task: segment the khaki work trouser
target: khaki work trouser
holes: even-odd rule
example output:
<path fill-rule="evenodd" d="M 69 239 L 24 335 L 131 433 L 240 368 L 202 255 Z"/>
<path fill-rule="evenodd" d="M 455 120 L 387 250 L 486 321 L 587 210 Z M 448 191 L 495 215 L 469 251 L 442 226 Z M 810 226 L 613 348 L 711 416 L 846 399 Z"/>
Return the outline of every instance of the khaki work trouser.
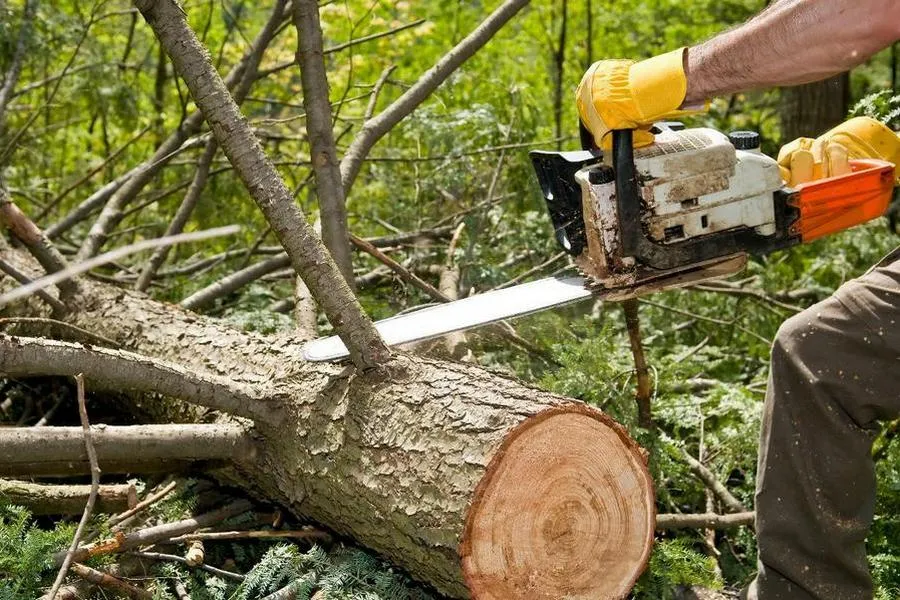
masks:
<path fill-rule="evenodd" d="M 873 587 L 867 564 L 865 542 L 873 517 L 875 498 L 874 466 L 870 453 L 878 421 L 900 417 L 900 247 L 864 275 L 841 286 L 834 295 L 786 321 L 779 330 L 772 350 L 770 376 L 763 418 L 756 497 L 759 573 L 747 597 L 758 600 L 872 600 Z"/>

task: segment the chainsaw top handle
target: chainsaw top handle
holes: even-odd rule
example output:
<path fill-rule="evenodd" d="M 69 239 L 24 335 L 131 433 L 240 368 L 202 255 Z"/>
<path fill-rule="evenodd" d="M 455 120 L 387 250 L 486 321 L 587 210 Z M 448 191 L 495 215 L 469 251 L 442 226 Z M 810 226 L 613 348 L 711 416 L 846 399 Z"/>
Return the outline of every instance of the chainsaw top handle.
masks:
<path fill-rule="evenodd" d="M 633 139 L 633 129 L 612 130 L 612 161 L 615 177 L 615 183 L 622 248 L 627 255 L 635 255 L 639 253 L 640 243 L 638 238 L 640 234 L 640 203 L 634 158 Z"/>

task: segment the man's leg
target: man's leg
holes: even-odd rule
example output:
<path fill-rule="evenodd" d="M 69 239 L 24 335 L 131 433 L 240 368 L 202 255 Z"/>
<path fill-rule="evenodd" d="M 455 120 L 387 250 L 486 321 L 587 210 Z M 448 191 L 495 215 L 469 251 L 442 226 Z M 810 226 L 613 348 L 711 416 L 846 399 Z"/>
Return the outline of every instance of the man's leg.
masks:
<path fill-rule="evenodd" d="M 874 512 L 875 480 L 870 448 L 878 421 L 900 416 L 900 251 L 896 251 L 867 274 L 842 286 L 832 297 L 787 320 L 779 330 L 772 351 L 770 375 L 762 427 L 756 498 L 760 572 L 747 597 L 760 600 L 871 600 L 874 594 L 866 560 L 865 541 Z"/>

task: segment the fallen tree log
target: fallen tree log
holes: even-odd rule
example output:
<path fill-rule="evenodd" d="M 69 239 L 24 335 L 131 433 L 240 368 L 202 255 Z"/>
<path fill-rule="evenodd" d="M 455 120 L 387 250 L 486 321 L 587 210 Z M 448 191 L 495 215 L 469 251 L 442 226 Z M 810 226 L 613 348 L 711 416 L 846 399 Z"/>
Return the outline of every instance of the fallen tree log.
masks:
<path fill-rule="evenodd" d="M 222 323 L 106 285 L 84 283 L 85 292 L 68 301 L 70 322 L 113 339 L 124 349 L 160 361 L 168 361 L 199 377 L 234 382 L 233 396 L 258 405 L 241 407 L 243 415 L 256 415 L 257 451 L 236 458 L 226 479 L 370 547 L 442 593 L 455 598 L 506 599 L 589 599 L 625 597 L 646 565 L 654 531 L 654 493 L 643 452 L 615 422 L 601 412 L 577 402 L 517 383 L 473 366 L 401 355 L 383 367 L 362 373 L 349 366 L 303 362 L 300 343 L 289 336 L 268 337 L 236 331 Z M 209 411 L 195 404 L 221 409 L 215 399 L 201 390 L 192 398 L 190 386 L 158 388 L 151 374 L 139 379 L 128 375 L 129 360 L 123 354 L 119 367 L 103 374 L 106 389 L 122 381 L 122 391 L 162 393 L 175 388 L 192 407 L 176 400 L 133 395 L 136 403 L 168 420 L 209 420 Z M 53 360 L 39 366 L 40 352 L 30 352 L 36 372 L 51 373 Z M 71 353 L 107 353 L 112 351 L 68 344 Z M 22 255 L 7 250 L 2 257 L 26 268 Z M 15 347 L 0 345 L 0 372 L 3 362 Z M 18 374 L 29 367 L 16 358 Z M 141 361 L 141 369 L 151 369 L 152 361 Z"/>

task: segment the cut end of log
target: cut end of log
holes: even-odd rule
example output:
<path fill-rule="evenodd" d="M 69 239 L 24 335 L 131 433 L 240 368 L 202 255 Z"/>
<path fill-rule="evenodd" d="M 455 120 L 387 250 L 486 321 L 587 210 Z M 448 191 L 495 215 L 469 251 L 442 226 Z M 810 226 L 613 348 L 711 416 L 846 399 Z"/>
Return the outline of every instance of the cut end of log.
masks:
<path fill-rule="evenodd" d="M 478 600 L 541 599 L 597 600 L 625 598 L 645 568 L 652 548 L 655 517 L 654 488 L 642 451 L 620 426 L 597 410 L 574 404 L 547 410 L 522 423 L 511 432 L 493 457 L 468 512 L 461 548 L 463 572 L 472 597 Z"/>

